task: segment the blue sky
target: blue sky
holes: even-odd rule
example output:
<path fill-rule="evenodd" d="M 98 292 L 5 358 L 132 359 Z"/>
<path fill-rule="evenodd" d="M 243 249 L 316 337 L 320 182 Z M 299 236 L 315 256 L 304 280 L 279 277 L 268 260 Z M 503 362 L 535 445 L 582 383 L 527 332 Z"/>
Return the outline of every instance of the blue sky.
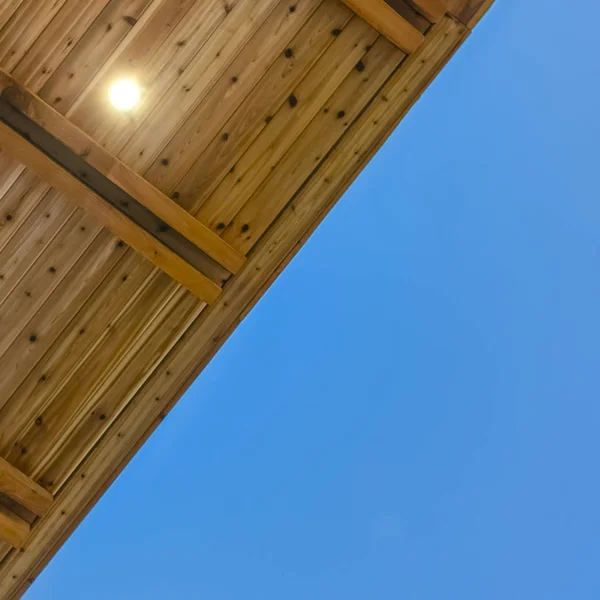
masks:
<path fill-rule="evenodd" d="M 311 239 L 25 596 L 29 600 L 160 598 L 362 600 L 598 599 L 600 595 L 599 370 L 600 307 L 598 173 L 600 121 L 599 2 L 584 0 L 568 10 L 564 0 L 497 0 L 497 5 Z"/>

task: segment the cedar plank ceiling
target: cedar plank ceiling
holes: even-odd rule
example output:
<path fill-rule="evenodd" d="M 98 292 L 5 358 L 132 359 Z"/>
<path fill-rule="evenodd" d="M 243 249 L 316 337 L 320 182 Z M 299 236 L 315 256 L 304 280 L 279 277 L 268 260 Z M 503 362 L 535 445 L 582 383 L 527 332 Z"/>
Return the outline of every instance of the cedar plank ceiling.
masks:
<path fill-rule="evenodd" d="M 0 540 L 0 599 L 19 597 L 284 267 L 466 37 L 490 5 L 490 0 L 293 0 L 2 0 L 0 7 L 0 100 L 15 107 L 81 159 L 194 243 L 197 260 L 192 267 L 163 240 L 140 229 L 55 161 L 8 125 L 0 122 Z M 107 103 L 107 87 L 119 77 L 135 77 L 144 89 L 142 101 L 131 113 L 119 113 Z"/>

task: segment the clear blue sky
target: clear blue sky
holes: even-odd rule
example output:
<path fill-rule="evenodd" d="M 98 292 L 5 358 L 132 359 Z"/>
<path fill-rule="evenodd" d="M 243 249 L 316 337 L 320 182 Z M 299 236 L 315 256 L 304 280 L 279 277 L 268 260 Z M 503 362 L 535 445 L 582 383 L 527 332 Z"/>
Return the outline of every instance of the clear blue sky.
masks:
<path fill-rule="evenodd" d="M 600 2 L 584 0 L 571 7 L 563 0 L 498 0 L 494 9 L 332 213 L 34 585 L 26 600 L 138 599 L 383 600 L 597 600 L 600 596 L 600 435 L 600 205 L 599 201 L 600 73 L 597 26 L 600 21 Z"/>

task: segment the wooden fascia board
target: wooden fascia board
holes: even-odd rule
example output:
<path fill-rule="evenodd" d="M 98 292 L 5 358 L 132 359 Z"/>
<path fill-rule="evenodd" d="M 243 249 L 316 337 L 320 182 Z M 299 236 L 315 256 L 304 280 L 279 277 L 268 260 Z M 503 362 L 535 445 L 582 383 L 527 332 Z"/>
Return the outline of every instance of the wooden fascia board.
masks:
<path fill-rule="evenodd" d="M 425 38 L 423 34 L 399 14 L 389 5 L 383 0 L 342 0 L 347 6 L 368 23 L 382 35 L 388 39 L 403 51 L 409 54 L 416 52 L 423 42 Z"/>
<path fill-rule="evenodd" d="M 107 151 L 60 113 L 55 110 L 35 94 L 21 86 L 5 72 L 0 69 L 0 94 L 18 110 L 45 130 L 76 154 L 84 157 L 87 163 L 132 197 L 228 271 L 236 274 L 245 263 L 245 257 L 184 209 L 157 189 L 145 179 Z"/>

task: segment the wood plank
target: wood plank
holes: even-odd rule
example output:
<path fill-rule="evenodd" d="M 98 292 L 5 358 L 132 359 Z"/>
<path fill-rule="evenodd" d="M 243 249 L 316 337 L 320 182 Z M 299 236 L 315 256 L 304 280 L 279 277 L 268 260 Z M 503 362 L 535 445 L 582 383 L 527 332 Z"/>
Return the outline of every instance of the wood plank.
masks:
<path fill-rule="evenodd" d="M 408 0 L 406 1 L 433 23 L 436 23 L 443 18 L 446 13 L 446 6 L 443 0 Z M 388 0 L 393 7 L 393 0 Z"/>
<path fill-rule="evenodd" d="M 33 170 L 52 187 L 65 195 L 68 199 L 85 209 L 126 243 L 201 299 L 209 303 L 214 302 L 221 292 L 221 288 L 200 272 L 196 270 L 146 231 L 139 227 L 97 195 L 78 179 L 66 171 L 58 167 L 52 159 L 33 146 L 4 123 L 0 123 L 0 145 L 15 158 Z"/>
<path fill-rule="evenodd" d="M 30 527 L 27 522 L 2 505 L 0 503 L 0 538 L 15 548 L 21 548 L 30 533 Z"/>
<path fill-rule="evenodd" d="M 236 273 L 244 264 L 245 258 L 227 244 L 199 221 L 123 163 L 109 153 L 61 114 L 48 105 L 33 93 L 20 86 L 4 71 L 0 70 L 0 94 L 21 112 L 31 119 L 77 154 L 84 155 L 86 162 L 148 209 L 155 215 L 232 273 Z"/>
<path fill-rule="evenodd" d="M 0 491 L 8 496 L 32 512 L 39 516 L 44 516 L 51 506 L 53 501 L 52 495 L 19 470 L 2 458 L 0 456 Z"/>
<path fill-rule="evenodd" d="M 425 39 L 422 33 L 408 22 L 389 5 L 383 0 L 342 0 L 345 4 L 360 16 L 381 34 L 386 37 L 393 43 L 406 53 L 411 54 L 415 52 L 421 45 Z"/>

